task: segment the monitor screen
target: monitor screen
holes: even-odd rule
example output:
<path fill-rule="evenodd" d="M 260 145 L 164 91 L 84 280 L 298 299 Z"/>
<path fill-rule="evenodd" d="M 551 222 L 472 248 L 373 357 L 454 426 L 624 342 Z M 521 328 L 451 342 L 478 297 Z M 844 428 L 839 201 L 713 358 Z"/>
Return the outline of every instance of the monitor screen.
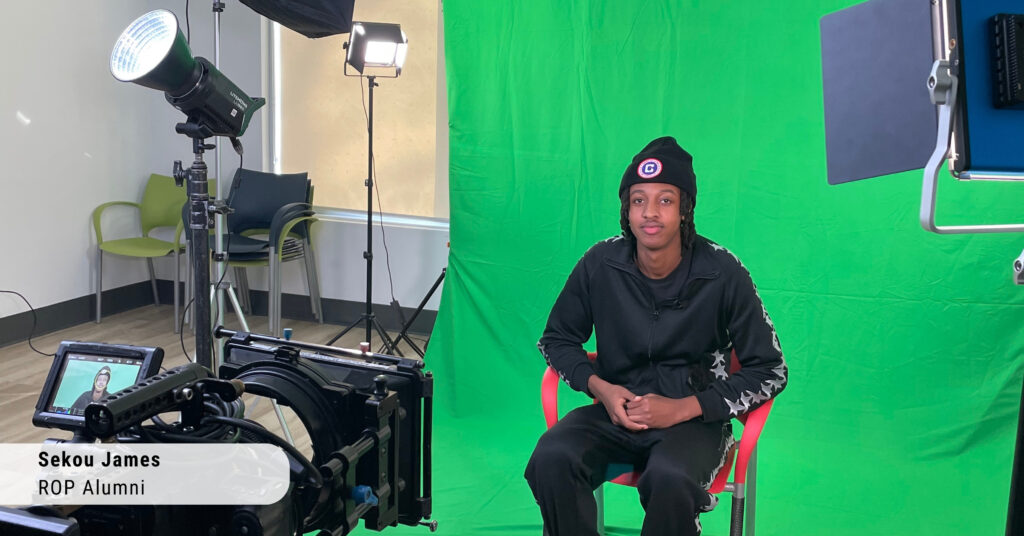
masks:
<path fill-rule="evenodd" d="M 33 424 L 39 427 L 64 429 L 79 432 L 85 430 L 84 412 L 88 405 L 131 386 L 157 373 L 161 365 L 164 352 L 161 348 L 95 343 L 64 341 L 59 347 L 36 405 Z"/>
<path fill-rule="evenodd" d="M 84 414 L 84 409 L 90 402 L 99 400 L 108 394 L 112 394 L 131 386 L 141 379 L 139 375 L 143 364 L 143 356 L 121 357 L 103 356 L 75 353 L 68 355 L 57 378 L 57 382 L 53 397 L 46 409 L 50 412 L 80 416 Z"/>

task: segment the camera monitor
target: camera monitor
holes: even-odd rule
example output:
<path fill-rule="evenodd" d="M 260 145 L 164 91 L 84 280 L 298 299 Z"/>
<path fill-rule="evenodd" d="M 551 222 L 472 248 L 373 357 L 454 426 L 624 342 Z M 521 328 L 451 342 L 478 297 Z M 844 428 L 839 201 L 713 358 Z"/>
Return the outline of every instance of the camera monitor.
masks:
<path fill-rule="evenodd" d="M 76 432 L 85 430 L 84 410 L 89 404 L 129 387 L 158 372 L 164 353 L 161 348 L 65 341 L 60 344 L 37 403 L 32 422 L 36 427 L 57 428 Z"/>

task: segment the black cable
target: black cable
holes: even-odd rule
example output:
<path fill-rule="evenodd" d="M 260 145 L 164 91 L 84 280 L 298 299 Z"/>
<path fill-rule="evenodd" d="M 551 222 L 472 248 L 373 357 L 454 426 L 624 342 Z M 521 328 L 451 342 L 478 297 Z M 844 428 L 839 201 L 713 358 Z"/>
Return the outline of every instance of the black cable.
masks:
<path fill-rule="evenodd" d="M 304 467 L 310 475 L 311 479 L 310 484 L 317 488 L 323 488 L 323 479 L 318 469 L 302 454 L 293 446 L 283 439 L 262 427 L 252 422 L 246 420 L 226 417 L 212 416 L 202 417 L 201 424 L 205 424 L 209 422 L 219 423 L 240 428 L 260 436 L 283 449 Z"/>
<path fill-rule="evenodd" d="M 385 257 L 392 302 L 396 301 L 393 285 L 393 278 L 390 265 L 390 258 L 389 251 L 386 240 L 386 234 L 383 219 L 383 212 L 380 198 L 380 194 L 375 165 L 375 157 L 371 150 L 369 155 L 371 162 L 373 185 L 377 195 L 378 212 L 382 236 L 382 240 L 385 251 Z M 364 116 L 366 120 L 368 137 L 370 133 L 370 125 L 366 103 L 366 98 L 363 90 L 363 86 L 360 84 Z"/>
<path fill-rule="evenodd" d="M 181 321 L 179 325 L 180 326 L 179 337 L 180 342 L 183 353 L 187 361 L 191 363 L 195 363 L 195 359 L 189 355 L 184 342 L 185 320 L 188 311 L 194 301 L 194 296 L 187 303 L 183 309 L 181 315 Z M 175 284 L 178 284 L 176 280 Z"/>
<path fill-rule="evenodd" d="M 185 16 L 187 35 L 187 44 L 191 45 L 190 44 L 190 34 L 189 11 L 189 0 L 186 0 L 185 5 Z"/>
<path fill-rule="evenodd" d="M 46 353 L 39 350 L 32 344 L 32 337 L 35 332 L 37 325 L 37 315 L 35 310 L 26 298 L 21 294 L 15 291 L 7 290 L 0 290 L 0 293 L 7 293 L 16 295 L 24 301 L 29 308 L 32 316 L 32 326 L 29 332 L 27 339 L 28 344 L 32 350 L 42 355 L 51 357 L 55 357 L 55 353 L 51 354 Z"/>
<path fill-rule="evenodd" d="M 393 279 L 390 264 L 390 257 L 386 237 L 385 228 L 383 220 L 383 211 L 380 199 L 380 195 L 375 167 L 375 159 L 374 160 L 371 154 L 371 160 L 373 169 L 374 181 L 374 187 L 377 193 L 378 213 L 382 236 L 382 240 L 385 251 L 385 258 L 392 301 L 396 301 L 393 283 Z"/>

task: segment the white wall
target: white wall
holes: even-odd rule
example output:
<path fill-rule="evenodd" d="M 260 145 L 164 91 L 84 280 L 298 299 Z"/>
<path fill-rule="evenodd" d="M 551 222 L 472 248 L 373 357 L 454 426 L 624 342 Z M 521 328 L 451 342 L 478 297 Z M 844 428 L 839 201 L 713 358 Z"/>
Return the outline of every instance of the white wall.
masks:
<path fill-rule="evenodd" d="M 383 236 L 379 223 L 378 214 L 374 213 L 373 272 L 373 303 L 388 304 L 392 299 L 386 255 L 390 253 L 390 267 L 394 288 L 394 296 L 403 307 L 412 308 L 417 306 L 447 263 L 449 233 L 446 222 L 424 219 L 386 222 Z M 362 256 L 366 246 L 366 212 L 334 211 L 320 209 L 321 222 L 314 227 L 314 246 L 317 256 L 322 297 L 359 302 L 364 302 L 366 295 L 366 263 Z M 301 262 L 292 262 L 284 265 L 283 292 L 301 295 L 306 295 L 305 274 Z M 248 275 L 251 288 L 265 290 L 267 273 L 265 269 L 251 268 Z M 441 292 L 439 287 L 425 308 L 437 311 Z M 386 238 L 387 252 L 383 246 Z"/>
<path fill-rule="evenodd" d="M 136 17 L 154 8 L 173 10 L 185 30 L 184 3 L 153 0 L 60 0 L 48 3 L 24 2 L 7 4 L 0 44 L 7 53 L 5 82 L 0 87 L 0 159 L 4 166 L 0 180 L 0 198 L 5 200 L 3 240 L 6 253 L 0 268 L 0 288 L 21 292 L 38 308 L 93 293 L 95 244 L 90 221 L 91 209 L 107 200 L 139 200 L 147 177 L 152 172 L 170 174 L 172 160 L 181 159 L 186 167 L 192 162 L 191 140 L 174 132 L 174 124 L 185 119 L 158 91 L 116 81 L 108 71 L 109 52 L 118 35 Z M 396 295 L 404 306 L 415 306 L 447 260 L 447 229 L 400 225 L 387 231 Z M 317 236 L 323 297 L 361 301 L 365 298 L 364 263 L 365 225 L 357 221 L 321 223 Z M 240 3 L 228 2 L 221 23 L 221 70 L 251 96 L 262 96 L 260 17 Z M 209 2 L 190 2 L 192 53 L 213 60 L 213 17 Z M 144 262 L 107 256 L 104 265 L 104 288 L 110 289 L 147 279 Z M 246 167 L 258 168 L 263 160 L 260 140 L 264 119 L 258 112 L 244 138 Z M 375 245 L 374 302 L 390 302 L 382 244 Z M 122 211 L 105 218 L 105 238 L 133 234 L 137 221 Z M 299 264 L 286 267 L 285 292 L 304 293 L 305 285 Z M 0 294 L 0 318 L 25 311 L 24 303 L 9 294 Z M 226 143 L 221 168 L 225 178 L 232 174 L 239 161 Z M 171 280 L 174 271 L 169 259 L 157 261 L 157 277 Z M 255 270 L 250 275 L 251 287 L 265 289 L 264 274 Z M 207 154 L 207 163 L 215 170 L 213 152 Z M 429 308 L 437 308 L 436 295 Z"/>

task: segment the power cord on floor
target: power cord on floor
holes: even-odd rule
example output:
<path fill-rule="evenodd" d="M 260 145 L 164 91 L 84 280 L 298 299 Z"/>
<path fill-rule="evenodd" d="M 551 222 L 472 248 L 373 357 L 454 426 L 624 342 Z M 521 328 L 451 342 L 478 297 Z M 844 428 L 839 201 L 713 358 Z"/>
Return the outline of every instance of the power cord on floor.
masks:
<path fill-rule="evenodd" d="M 44 356 L 55 357 L 55 353 L 51 354 L 41 351 L 34 346 L 32 342 L 32 336 L 34 335 L 37 325 L 37 315 L 35 310 L 27 299 L 21 294 L 15 291 L 7 290 L 0 290 L 0 293 L 4 293 L 16 295 L 23 300 L 30 310 L 32 317 L 32 326 L 29 332 L 27 339 L 28 344 L 32 350 Z"/>

